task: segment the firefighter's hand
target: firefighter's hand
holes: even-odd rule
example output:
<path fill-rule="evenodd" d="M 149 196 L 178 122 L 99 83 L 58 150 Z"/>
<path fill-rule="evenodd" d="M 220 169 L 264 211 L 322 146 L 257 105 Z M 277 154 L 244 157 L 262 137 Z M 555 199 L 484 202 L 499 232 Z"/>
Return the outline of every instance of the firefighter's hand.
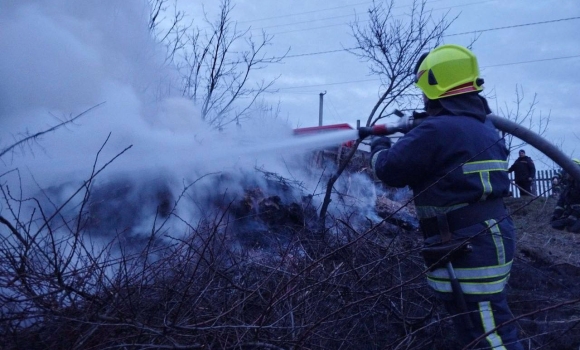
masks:
<path fill-rule="evenodd" d="M 381 136 L 376 136 L 372 138 L 371 143 L 371 160 L 377 152 L 388 149 L 390 148 L 392 144 L 391 140 L 387 137 Z"/>
<path fill-rule="evenodd" d="M 412 115 L 414 119 L 420 119 L 428 117 L 429 115 L 428 113 L 424 111 L 422 112 L 413 111 Z"/>

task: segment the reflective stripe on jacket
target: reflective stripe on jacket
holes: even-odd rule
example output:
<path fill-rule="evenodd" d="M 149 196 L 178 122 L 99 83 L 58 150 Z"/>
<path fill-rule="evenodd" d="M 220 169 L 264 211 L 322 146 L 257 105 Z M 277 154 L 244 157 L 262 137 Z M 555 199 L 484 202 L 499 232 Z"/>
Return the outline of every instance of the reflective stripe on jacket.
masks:
<path fill-rule="evenodd" d="M 452 116 L 436 116 L 428 118 L 404 136 L 388 150 L 378 152 L 372 161 L 373 170 L 378 178 L 388 185 L 396 187 L 410 186 L 414 192 L 417 215 L 420 219 L 433 217 L 479 201 L 495 198 L 504 198 L 509 192 L 508 165 L 507 161 L 508 151 L 493 124 L 489 121 L 483 122 L 474 117 Z M 494 294 L 500 297 L 509 278 L 515 247 L 513 223 L 509 217 L 500 221 L 496 218 L 491 218 L 478 224 L 453 232 L 453 238 L 469 239 L 474 251 L 454 259 L 453 266 L 467 300 L 471 301 L 490 300 Z M 451 286 L 446 269 L 437 269 L 428 273 L 427 283 L 444 298 L 451 298 Z"/>
<path fill-rule="evenodd" d="M 476 118 L 456 116 L 437 116 L 428 118 L 404 136 L 389 149 L 375 154 L 373 165 L 376 176 L 389 186 L 398 187 L 410 186 L 416 196 L 415 201 L 419 218 L 429 217 L 435 214 L 444 213 L 465 205 L 489 198 L 501 198 L 508 195 L 510 185 L 507 170 L 507 149 L 498 132 L 490 121 L 483 123 Z"/>

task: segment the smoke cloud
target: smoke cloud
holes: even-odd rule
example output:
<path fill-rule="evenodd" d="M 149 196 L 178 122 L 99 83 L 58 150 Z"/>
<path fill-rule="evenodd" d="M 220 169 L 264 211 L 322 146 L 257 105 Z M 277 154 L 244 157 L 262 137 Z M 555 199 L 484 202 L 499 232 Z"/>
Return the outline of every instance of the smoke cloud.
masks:
<path fill-rule="evenodd" d="M 73 173 L 78 177 L 90 170 L 97 153 L 111 133 L 110 139 L 98 157 L 103 163 L 128 146 L 133 147 L 111 166 L 111 170 L 122 171 L 165 168 L 184 169 L 191 163 L 201 172 L 217 171 L 211 159 L 224 157 L 223 153 L 235 144 L 251 138 L 254 143 L 273 133 L 290 135 L 289 126 L 259 125 L 271 131 L 254 138 L 249 132 L 260 133 L 255 127 L 235 131 L 235 136 L 210 130 L 200 119 L 197 109 L 192 102 L 175 95 L 177 78 L 175 71 L 164 64 L 162 52 L 148 31 L 148 5 L 146 1 L 130 0 L 120 2 L 100 1 L 62 1 L 4 1 L 0 7 L 0 16 L 3 26 L 0 36 L 0 49 L 3 53 L 0 57 L 0 89 L 1 143 L 3 148 L 26 135 L 40 131 L 102 103 L 67 128 L 44 136 L 37 143 L 3 159 L 5 165 L 35 175 L 41 184 L 54 182 Z"/>
<path fill-rule="evenodd" d="M 127 202 L 145 203 L 155 196 L 155 191 L 169 191 L 173 197 L 166 200 L 174 201 L 185 187 L 195 182 L 197 187 L 190 198 L 200 201 L 212 191 L 226 191 L 230 194 L 241 193 L 248 176 L 256 167 L 300 180 L 308 191 L 321 191 L 320 174 L 312 174 L 311 181 L 303 177 L 300 161 L 291 155 L 304 153 L 308 148 L 293 140 L 292 131 L 288 124 L 276 118 L 256 117 L 245 123 L 219 132 L 211 129 L 201 119 L 197 107 L 189 100 L 179 96 L 177 71 L 164 63 L 163 49 L 152 37 L 148 29 L 149 4 L 144 0 L 107 1 L 97 0 L 78 1 L 70 0 L 41 1 L 29 0 L 8 0 L 0 3 L 0 53 L 0 151 L 26 136 L 42 131 L 88 110 L 85 115 L 66 127 L 47 134 L 0 158 L 5 170 L 0 173 L 5 184 L 17 189 L 23 183 L 23 197 L 36 196 L 42 190 L 55 207 L 67 199 L 82 182 L 88 179 L 94 168 L 99 169 L 125 150 L 97 179 L 110 196 L 98 199 L 100 204 L 109 201 L 114 211 L 120 210 L 115 201 L 120 198 Z M 217 187 L 215 177 L 223 173 L 240 178 Z M 198 203 L 187 209 L 193 220 L 204 212 L 203 206 Z M 322 139 L 322 146 L 341 142 L 344 136 Z M 132 220 L 140 217 L 135 206 L 130 205 Z M 145 208 L 151 213 L 156 208 Z"/>

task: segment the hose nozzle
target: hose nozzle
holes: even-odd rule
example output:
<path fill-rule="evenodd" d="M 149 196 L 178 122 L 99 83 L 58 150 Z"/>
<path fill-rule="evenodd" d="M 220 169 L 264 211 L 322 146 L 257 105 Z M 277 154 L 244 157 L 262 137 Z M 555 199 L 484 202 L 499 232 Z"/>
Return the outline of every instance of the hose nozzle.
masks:
<path fill-rule="evenodd" d="M 384 124 L 378 124 L 380 125 L 375 125 L 371 127 L 360 127 L 358 130 L 360 139 L 364 139 L 367 137 L 375 135 L 386 135 L 390 134 L 386 132 L 386 125 Z"/>
<path fill-rule="evenodd" d="M 369 127 L 361 127 L 358 129 L 359 133 L 359 138 L 363 139 L 369 136 L 384 136 L 393 134 L 397 132 L 406 133 L 418 124 L 422 119 L 416 119 L 412 116 L 402 115 L 397 123 L 381 124 L 376 125 Z"/>

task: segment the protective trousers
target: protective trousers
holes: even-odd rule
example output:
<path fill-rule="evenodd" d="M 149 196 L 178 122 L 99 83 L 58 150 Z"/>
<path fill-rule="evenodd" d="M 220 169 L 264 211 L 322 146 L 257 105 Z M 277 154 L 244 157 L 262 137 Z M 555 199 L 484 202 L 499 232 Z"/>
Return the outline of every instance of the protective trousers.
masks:
<path fill-rule="evenodd" d="M 427 281 L 443 301 L 455 324 L 462 345 L 472 349 L 517 350 L 524 350 L 518 340 L 518 329 L 507 303 L 505 289 L 511 269 L 515 247 L 513 224 L 510 217 L 505 217 L 499 221 L 492 219 L 463 228 L 461 222 L 469 223 L 480 220 L 479 216 L 503 217 L 492 213 L 506 208 L 498 208 L 497 203 L 504 203 L 499 200 L 474 204 L 446 213 L 448 227 L 453 233 L 453 240 L 468 241 L 472 248 L 470 252 L 451 256 L 455 278 L 460 282 L 464 302 L 456 297 L 450 273 L 436 264 L 434 268 L 427 272 Z M 430 219 L 420 221 L 426 232 L 433 233 L 430 229 Z M 445 226 L 443 219 L 438 219 L 438 230 L 442 238 Z M 426 259 L 427 266 L 431 266 L 430 261 Z M 426 242 L 431 240 L 427 237 Z"/>
<path fill-rule="evenodd" d="M 528 196 L 532 195 L 532 181 L 526 180 L 524 181 L 516 181 L 516 185 L 517 185 L 519 190 L 520 196 Z"/>
<path fill-rule="evenodd" d="M 512 322 L 495 329 L 498 326 L 505 322 L 512 320 L 513 316 L 510 310 L 504 294 L 504 298 L 491 301 L 467 302 L 467 308 L 470 313 L 473 325 L 471 329 L 467 328 L 462 317 L 456 316 L 452 318 L 457 331 L 460 343 L 464 346 L 473 342 L 468 348 L 473 349 L 514 350 L 524 350 L 523 346 L 519 343 L 517 334 L 518 332 L 516 322 Z M 461 314 L 455 301 L 445 301 L 444 304 L 448 312 L 452 315 L 457 315 Z"/>

